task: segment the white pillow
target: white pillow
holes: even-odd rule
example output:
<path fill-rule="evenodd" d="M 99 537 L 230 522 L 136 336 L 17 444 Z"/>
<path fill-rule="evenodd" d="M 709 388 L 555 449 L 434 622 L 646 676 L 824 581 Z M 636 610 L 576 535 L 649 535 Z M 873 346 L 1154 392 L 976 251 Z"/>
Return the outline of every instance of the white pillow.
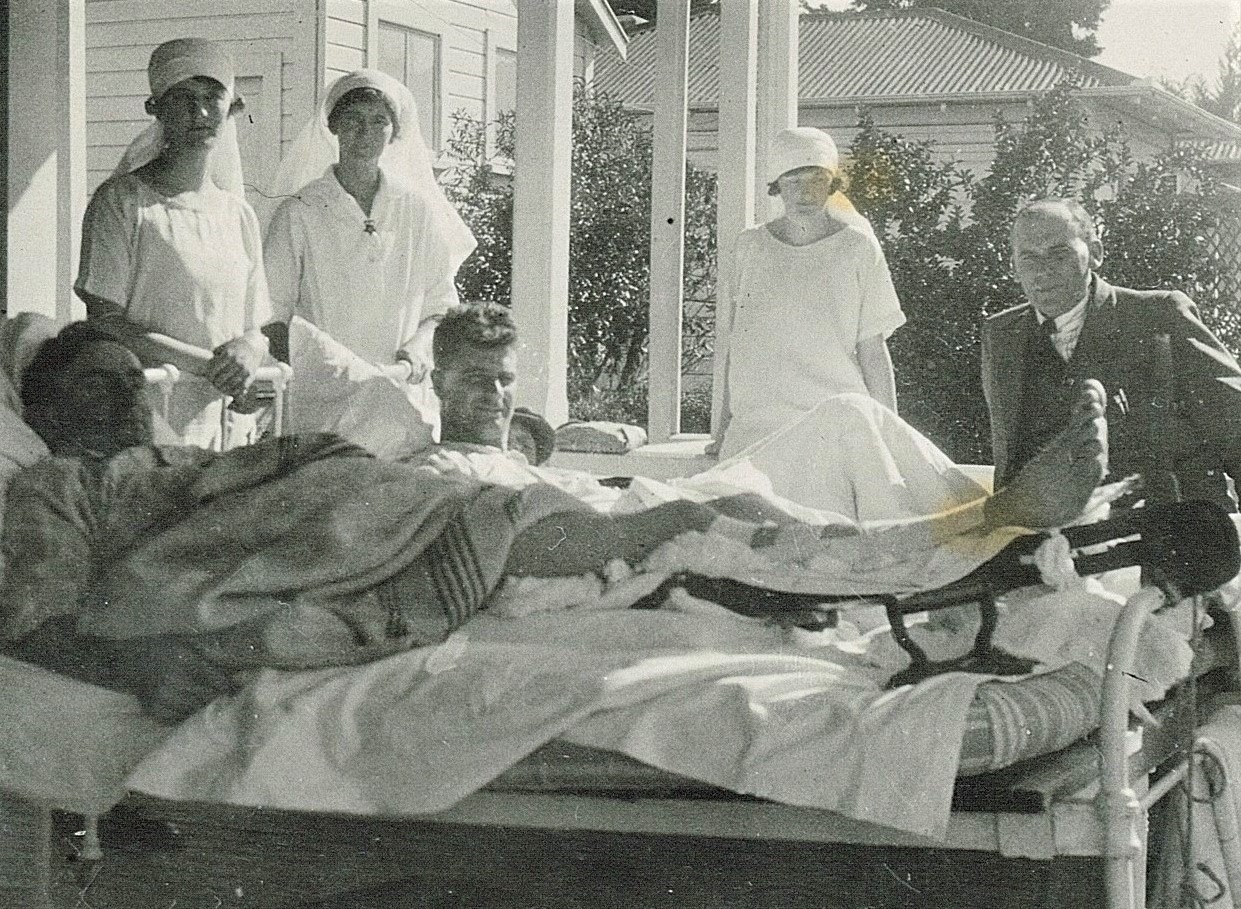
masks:
<path fill-rule="evenodd" d="M 399 385 L 384 375 L 378 366 L 358 356 L 323 330 L 300 317 L 293 317 L 289 331 L 290 359 L 294 377 L 291 387 L 290 412 L 286 420 L 286 433 L 333 432 L 383 458 L 394 458 L 421 450 L 433 443 L 438 416 L 432 395 L 423 388 Z"/>

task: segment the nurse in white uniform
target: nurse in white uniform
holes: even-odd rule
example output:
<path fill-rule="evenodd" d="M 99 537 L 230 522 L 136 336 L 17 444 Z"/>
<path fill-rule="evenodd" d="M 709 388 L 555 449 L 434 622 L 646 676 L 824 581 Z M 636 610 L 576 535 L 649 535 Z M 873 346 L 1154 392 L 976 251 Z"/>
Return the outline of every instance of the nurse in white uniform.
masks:
<path fill-rule="evenodd" d="M 233 117 L 244 106 L 235 93 L 232 61 L 220 46 L 200 38 L 182 38 L 161 44 L 151 55 L 148 72 L 151 93 L 145 109 L 157 119 L 130 146 L 113 175 L 95 191 L 84 217 L 80 271 L 74 288 L 86 305 L 89 319 L 133 351 L 146 366 L 175 365 L 183 374 L 172 395 L 168 419 L 181 442 L 210 448 L 220 444 L 222 395 L 232 396 L 235 409 L 243 409 L 255 373 L 267 354 L 267 340 L 260 330 L 272 316 L 263 270 L 260 230 L 256 215 L 245 200 Z M 227 434 L 232 442 L 246 438 L 236 427 Z M 249 419 L 229 414 L 240 423 Z"/>
<path fill-rule="evenodd" d="M 282 163 L 273 191 L 285 198 L 275 212 L 265 237 L 265 261 L 274 307 L 282 321 L 299 315 L 365 360 L 382 367 L 392 378 L 417 386 L 430 376 L 432 333 L 440 315 L 458 302 L 454 281 L 457 269 L 476 245 L 473 236 L 435 181 L 429 151 L 421 136 L 414 98 L 403 84 L 376 70 L 359 70 L 334 82 L 319 110 Z M 299 346 L 294 336 L 289 345 L 296 355 Z"/>
<path fill-rule="evenodd" d="M 723 458 L 733 456 L 802 418 L 831 394 L 863 393 L 896 412 L 895 377 L 885 339 L 905 321 L 882 250 L 869 224 L 845 198 L 836 145 L 826 133 L 814 128 L 793 128 L 778 133 L 771 150 L 772 171 L 778 175 L 768 191 L 782 200 L 784 215 L 743 232 L 737 240 L 731 286 L 724 293 L 722 316 L 730 326 L 726 352 L 725 409 L 714 438 Z"/>

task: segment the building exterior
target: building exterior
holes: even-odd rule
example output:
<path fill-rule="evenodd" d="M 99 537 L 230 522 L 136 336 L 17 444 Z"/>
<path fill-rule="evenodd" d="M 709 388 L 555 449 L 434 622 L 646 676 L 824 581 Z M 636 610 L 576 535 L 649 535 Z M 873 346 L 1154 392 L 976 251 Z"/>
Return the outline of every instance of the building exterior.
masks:
<path fill-rule="evenodd" d="M 419 106 L 422 130 L 431 148 L 442 151 L 451 129 L 451 115 L 459 111 L 486 122 L 516 107 L 517 8 L 513 0 L 176 0 L 85 0 L 85 130 L 88 194 L 109 175 L 129 141 L 150 121 L 142 109 L 147 92 L 146 65 L 151 49 L 164 40 L 191 34 L 226 43 L 237 65 L 238 89 L 248 104 L 239 122 L 239 137 L 250 200 L 262 218 L 275 207 L 263 193 L 285 150 L 321 98 L 324 87 L 340 75 L 366 66 L 383 70 L 408 84 Z M 604 2 L 574 2 L 573 73 L 578 78 L 591 76 L 598 47 L 606 43 L 615 54 L 624 54 L 624 36 Z"/>
<path fill-rule="evenodd" d="M 1024 118 L 1030 100 L 1066 79 L 1077 79 L 1078 95 L 1096 126 L 1122 123 L 1135 155 L 1143 159 L 1177 141 L 1207 141 L 1229 145 L 1241 138 L 1241 128 L 1211 115 L 1151 83 L 1089 60 L 934 8 L 864 13 L 808 12 L 799 16 L 798 123 L 827 130 L 845 150 L 855 135 L 860 114 L 868 110 L 878 127 L 913 140 L 930 140 L 942 160 L 955 160 L 974 173 L 986 174 L 991 164 L 996 115 L 1015 123 Z M 690 19 L 688 154 L 697 165 L 714 168 L 718 150 L 720 95 L 720 17 L 706 11 Z M 626 59 L 605 54 L 596 66 L 596 88 L 638 109 L 650 110 L 654 94 L 655 29 L 632 36 Z"/>

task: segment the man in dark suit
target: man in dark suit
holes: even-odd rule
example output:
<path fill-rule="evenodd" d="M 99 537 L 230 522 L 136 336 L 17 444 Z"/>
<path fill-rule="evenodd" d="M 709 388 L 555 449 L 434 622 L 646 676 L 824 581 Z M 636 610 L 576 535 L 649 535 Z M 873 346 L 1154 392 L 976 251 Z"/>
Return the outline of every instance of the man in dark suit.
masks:
<path fill-rule="evenodd" d="M 1027 205 L 1017 215 L 1011 232 L 1013 268 L 1028 302 L 986 319 L 982 334 L 983 384 L 990 414 L 997 487 L 1006 483 L 1061 429 L 1082 381 L 1094 378 L 1106 388 L 1111 473 L 1115 477 L 1142 473 L 1147 497 L 1207 498 L 1235 510 L 1227 479 L 1241 480 L 1241 372 L 1235 359 L 1200 320 L 1195 304 L 1182 292 L 1140 291 L 1111 286 L 1097 274 L 1104 251 L 1090 215 L 1075 201 L 1048 198 Z"/>

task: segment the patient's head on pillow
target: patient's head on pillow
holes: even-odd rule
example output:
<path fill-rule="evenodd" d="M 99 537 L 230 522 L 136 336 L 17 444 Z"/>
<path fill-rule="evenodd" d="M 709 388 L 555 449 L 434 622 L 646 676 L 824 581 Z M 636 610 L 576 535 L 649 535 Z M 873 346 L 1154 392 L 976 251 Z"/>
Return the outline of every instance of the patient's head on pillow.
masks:
<path fill-rule="evenodd" d="M 21 391 L 24 419 L 44 440 L 54 455 L 106 457 L 128 447 L 152 442 L 152 415 L 145 399 L 145 382 L 141 363 L 134 354 L 87 322 L 74 322 L 40 346 L 23 375 Z"/>
<path fill-rule="evenodd" d="M 495 303 L 472 303 L 449 310 L 436 328 L 433 343 L 434 368 L 431 382 L 440 401 L 441 442 L 459 442 L 506 447 L 515 401 L 517 330 L 508 309 Z"/>

